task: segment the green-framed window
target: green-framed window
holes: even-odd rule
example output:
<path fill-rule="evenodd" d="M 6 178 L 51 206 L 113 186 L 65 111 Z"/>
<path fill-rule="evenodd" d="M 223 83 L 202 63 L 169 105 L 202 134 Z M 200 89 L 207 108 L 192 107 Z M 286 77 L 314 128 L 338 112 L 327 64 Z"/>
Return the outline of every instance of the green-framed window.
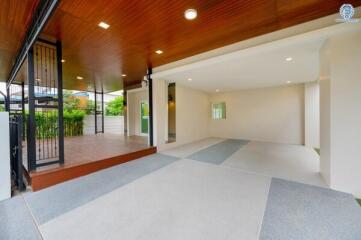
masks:
<path fill-rule="evenodd" d="M 224 102 L 221 102 L 217 103 L 213 103 L 212 106 L 212 119 L 215 120 L 226 119 L 226 103 Z"/>

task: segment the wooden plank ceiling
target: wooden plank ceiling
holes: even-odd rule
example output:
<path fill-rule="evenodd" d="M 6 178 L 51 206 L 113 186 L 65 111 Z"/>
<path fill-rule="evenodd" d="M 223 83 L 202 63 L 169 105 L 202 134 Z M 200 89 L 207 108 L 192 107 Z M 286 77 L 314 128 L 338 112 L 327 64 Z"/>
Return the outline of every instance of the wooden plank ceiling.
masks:
<path fill-rule="evenodd" d="M 158 66 L 253 37 L 312 20 L 338 12 L 340 6 L 344 1 L 336 0 L 170 0 L 62 0 L 54 14 L 43 31 L 42 37 L 51 40 L 57 39 L 63 41 L 64 75 L 64 86 L 69 89 L 89 90 L 93 88 L 94 82 L 102 82 L 106 91 L 111 91 L 139 83 L 145 74 L 148 66 Z M 198 18 L 192 21 L 186 20 L 184 16 L 184 10 L 194 7 L 198 12 Z M 106 30 L 96 26 L 103 20 L 111 26 Z M 361 6 L 361 0 L 348 0 L 355 6 Z M 154 52 L 160 48 L 164 53 L 159 55 Z M 75 76 L 82 76 L 84 80 L 77 80 Z M 126 77 L 121 76 L 126 73 Z"/>
<path fill-rule="evenodd" d="M 0 82 L 5 82 L 7 79 L 12 66 L 14 62 L 25 35 L 35 9 L 39 2 L 39 0 L 1 0 L 0 3 Z"/>

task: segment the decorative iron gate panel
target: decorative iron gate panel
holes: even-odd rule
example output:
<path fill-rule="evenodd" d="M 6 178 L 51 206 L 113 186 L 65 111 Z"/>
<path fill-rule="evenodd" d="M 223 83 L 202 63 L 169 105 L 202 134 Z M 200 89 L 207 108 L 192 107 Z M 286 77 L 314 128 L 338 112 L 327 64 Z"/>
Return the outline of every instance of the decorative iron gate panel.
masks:
<path fill-rule="evenodd" d="M 28 145 L 29 170 L 34 170 L 39 167 L 46 166 L 52 164 L 64 164 L 64 146 L 63 123 L 62 75 L 61 58 L 61 46 L 53 43 L 38 41 L 28 55 L 28 78 L 29 112 L 27 137 Z"/>
<path fill-rule="evenodd" d="M 14 183 L 20 191 L 25 189 L 25 187 L 23 179 L 23 174 L 22 151 L 22 144 L 23 138 L 22 134 L 23 130 L 23 120 L 22 115 L 10 115 L 9 123 L 10 131 L 10 150 L 11 168 L 12 178 L 14 182 Z"/>

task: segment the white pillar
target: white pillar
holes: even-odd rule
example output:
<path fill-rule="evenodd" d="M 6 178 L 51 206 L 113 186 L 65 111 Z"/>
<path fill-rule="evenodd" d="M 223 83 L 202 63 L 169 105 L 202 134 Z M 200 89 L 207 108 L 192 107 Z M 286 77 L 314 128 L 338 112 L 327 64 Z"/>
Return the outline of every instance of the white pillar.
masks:
<path fill-rule="evenodd" d="M 323 48 L 321 52 L 321 75 L 320 77 L 321 101 L 321 171 L 331 188 L 347 192 L 352 193 L 357 197 L 361 197 L 361 31 L 335 37 L 330 39 Z"/>
<path fill-rule="evenodd" d="M 9 116 L 7 112 L 0 112 L 0 127 L 1 131 L 0 138 L 0 189 L 0 201 L 11 197 L 11 185 L 10 166 L 9 133 Z"/>
<path fill-rule="evenodd" d="M 320 106 L 319 101 L 320 103 L 319 92 L 319 86 L 318 81 L 315 82 L 305 83 L 305 146 L 311 148 L 320 148 L 320 118 Z"/>

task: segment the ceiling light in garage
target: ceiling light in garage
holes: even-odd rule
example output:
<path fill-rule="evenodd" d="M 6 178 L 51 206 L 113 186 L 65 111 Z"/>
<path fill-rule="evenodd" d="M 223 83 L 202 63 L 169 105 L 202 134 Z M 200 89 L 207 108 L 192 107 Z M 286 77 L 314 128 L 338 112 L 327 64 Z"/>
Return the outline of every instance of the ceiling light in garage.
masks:
<path fill-rule="evenodd" d="M 292 61 L 294 59 L 292 57 L 288 57 L 287 59 L 286 57 L 286 61 Z"/>
<path fill-rule="evenodd" d="M 188 81 L 192 81 L 192 78 L 188 78 Z"/>
<path fill-rule="evenodd" d="M 293 83 L 290 81 L 285 82 L 288 84 Z"/>
<path fill-rule="evenodd" d="M 104 29 L 108 29 L 110 26 L 110 25 L 104 22 L 101 22 L 97 25 L 100 27 Z"/>
<path fill-rule="evenodd" d="M 197 11 L 194 9 L 189 9 L 187 10 L 186 10 L 184 14 L 186 19 L 191 20 L 195 19 L 197 16 Z"/>
<path fill-rule="evenodd" d="M 61 60 L 62 64 L 63 63 L 67 61 L 64 59 Z"/>
<path fill-rule="evenodd" d="M 161 50 L 156 50 L 155 52 L 158 54 L 162 54 L 164 52 Z"/>
<path fill-rule="evenodd" d="M 75 77 L 79 80 L 82 80 L 84 78 L 80 76 Z"/>
<path fill-rule="evenodd" d="M 126 74 L 122 74 L 122 77 L 126 77 L 127 75 Z"/>

